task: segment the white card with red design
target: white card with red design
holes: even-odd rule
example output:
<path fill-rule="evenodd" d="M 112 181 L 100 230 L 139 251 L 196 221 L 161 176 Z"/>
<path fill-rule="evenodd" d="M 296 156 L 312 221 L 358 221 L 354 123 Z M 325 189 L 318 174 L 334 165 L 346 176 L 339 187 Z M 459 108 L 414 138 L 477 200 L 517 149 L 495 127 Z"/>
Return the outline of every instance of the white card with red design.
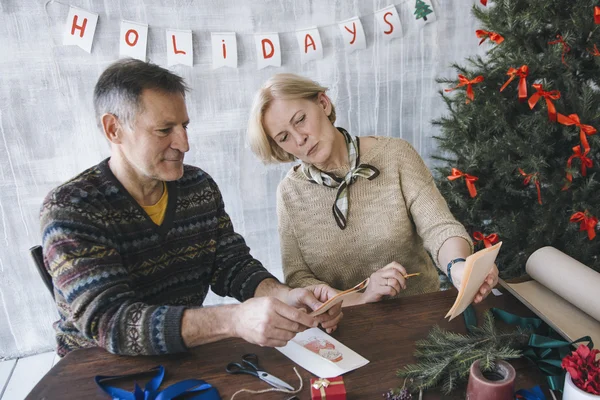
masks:
<path fill-rule="evenodd" d="M 300 366 L 320 378 L 330 378 L 340 376 L 348 372 L 366 365 L 369 361 L 318 328 L 312 328 L 297 334 L 286 346 L 277 348 L 278 350 Z"/>

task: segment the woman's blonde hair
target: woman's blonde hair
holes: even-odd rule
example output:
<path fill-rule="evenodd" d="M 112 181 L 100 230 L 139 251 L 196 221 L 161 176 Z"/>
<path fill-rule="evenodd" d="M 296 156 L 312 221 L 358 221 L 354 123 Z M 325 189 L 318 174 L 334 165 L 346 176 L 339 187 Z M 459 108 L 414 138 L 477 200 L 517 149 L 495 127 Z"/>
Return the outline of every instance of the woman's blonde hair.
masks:
<path fill-rule="evenodd" d="M 313 101 L 317 100 L 319 93 L 325 93 L 328 88 L 320 85 L 316 82 L 304 77 L 295 74 L 287 73 L 279 73 L 268 79 L 255 96 L 250 114 L 248 126 L 248 138 L 251 149 L 265 164 L 283 162 L 290 162 L 295 160 L 295 157 L 281 148 L 266 132 L 263 123 L 264 114 L 274 99 L 292 100 L 299 99 L 305 99 Z M 336 119 L 335 107 L 332 105 L 331 112 L 328 118 L 333 124 Z"/>

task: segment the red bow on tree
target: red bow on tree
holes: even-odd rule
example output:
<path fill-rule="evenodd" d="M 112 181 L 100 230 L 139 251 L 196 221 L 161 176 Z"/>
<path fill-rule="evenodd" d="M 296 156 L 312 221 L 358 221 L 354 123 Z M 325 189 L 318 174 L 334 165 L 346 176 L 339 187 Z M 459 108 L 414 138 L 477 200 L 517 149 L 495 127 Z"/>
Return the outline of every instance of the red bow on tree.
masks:
<path fill-rule="evenodd" d="M 510 77 L 505 84 L 501 87 L 500 92 L 502 92 L 518 75 L 520 78 L 518 89 L 518 95 L 519 101 L 524 102 L 527 98 L 527 87 L 526 78 L 528 75 L 529 70 L 527 65 L 523 65 L 517 69 L 510 67 L 507 73 Z"/>
<path fill-rule="evenodd" d="M 587 157 L 589 150 L 584 152 L 582 155 L 581 150 L 581 146 L 578 145 L 572 148 L 574 154 L 570 156 L 567 162 L 567 168 L 571 168 L 572 163 L 573 159 L 579 158 L 581 161 L 581 172 L 582 176 L 586 176 L 587 172 L 587 168 L 591 168 L 593 165 L 593 161 Z M 567 171 L 566 177 L 569 182 L 572 182 L 572 174 Z M 564 187 L 563 190 L 567 190 Z"/>
<path fill-rule="evenodd" d="M 487 0 L 480 0 L 481 4 L 485 6 L 487 5 Z"/>
<path fill-rule="evenodd" d="M 597 131 L 593 126 L 589 125 L 581 124 L 579 118 L 577 114 L 572 114 L 568 116 L 563 115 L 558 112 L 558 122 L 566 126 L 575 125 L 580 128 L 580 140 L 586 154 L 590 151 L 589 141 L 588 143 L 587 137 L 596 133 Z"/>
<path fill-rule="evenodd" d="M 473 237 L 476 241 L 477 242 L 483 241 L 483 243 L 486 248 L 490 247 L 497 242 L 498 242 L 499 238 L 497 234 L 495 233 L 486 236 L 482 233 L 477 231 L 473 233 Z"/>
<path fill-rule="evenodd" d="M 464 176 L 465 178 L 466 185 L 469 191 L 469 193 L 472 198 L 476 196 L 477 192 L 475 187 L 475 183 L 478 179 L 477 177 L 464 173 L 463 173 L 459 170 L 455 168 L 452 168 L 452 175 L 447 177 L 448 179 L 452 181 L 460 178 Z"/>
<path fill-rule="evenodd" d="M 592 50 L 588 49 L 588 52 L 593 56 L 600 56 L 600 50 L 598 49 L 596 44 L 594 44 L 594 48 Z"/>
<path fill-rule="evenodd" d="M 600 8 L 599 6 L 595 6 L 594 9 L 594 18 L 595 24 L 600 24 Z"/>
<path fill-rule="evenodd" d="M 542 202 L 541 195 L 541 191 L 539 179 L 539 174 L 538 172 L 530 174 L 525 173 L 520 167 L 519 170 L 520 174 L 524 176 L 525 178 L 523 182 L 524 185 L 529 185 L 530 182 L 533 182 L 535 185 L 537 190 L 538 202 L 541 206 Z"/>
<path fill-rule="evenodd" d="M 544 91 L 541 84 L 533 84 L 532 86 L 538 91 L 529 98 L 528 103 L 531 109 L 533 109 L 541 97 L 545 98 L 547 106 L 549 118 L 551 121 L 556 122 L 557 118 L 557 113 L 554 105 L 551 100 L 558 100 L 560 97 L 560 93 L 558 90 L 548 91 Z"/>
<path fill-rule="evenodd" d="M 480 46 L 485 40 L 489 38 L 489 39 L 497 44 L 499 44 L 503 42 L 504 41 L 504 37 L 497 33 L 489 31 L 483 30 L 476 30 L 476 34 L 478 38 L 482 38 L 479 44 Z"/>
<path fill-rule="evenodd" d="M 561 56 L 563 64 L 568 67 L 568 66 L 565 61 L 565 54 L 569 52 L 571 49 L 564 40 L 562 36 L 561 35 L 557 35 L 557 40 L 549 42 L 547 43 L 552 45 L 555 44 L 562 44 L 563 47 L 562 56 Z"/>
<path fill-rule="evenodd" d="M 466 100 L 466 104 L 475 99 L 474 98 L 474 94 L 473 90 L 472 85 L 482 82 L 485 78 L 481 75 L 471 80 L 460 74 L 458 76 L 459 80 L 459 84 L 455 87 L 450 89 L 445 89 L 446 92 L 450 92 L 458 88 L 467 85 L 466 95 L 467 99 Z"/>
<path fill-rule="evenodd" d="M 587 231 L 588 237 L 590 241 L 595 238 L 596 234 L 595 230 L 598 223 L 598 219 L 592 215 L 591 216 L 587 210 L 584 212 L 578 212 L 574 214 L 570 217 L 570 222 L 580 223 L 580 231 Z"/>

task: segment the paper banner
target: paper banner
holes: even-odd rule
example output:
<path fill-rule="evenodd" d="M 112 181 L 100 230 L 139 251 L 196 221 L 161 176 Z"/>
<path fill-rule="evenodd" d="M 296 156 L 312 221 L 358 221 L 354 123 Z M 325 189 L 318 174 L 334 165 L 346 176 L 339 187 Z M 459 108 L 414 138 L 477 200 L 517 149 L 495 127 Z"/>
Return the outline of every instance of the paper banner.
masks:
<path fill-rule="evenodd" d="M 360 20 L 358 16 L 352 18 L 345 21 L 339 23 L 338 25 L 342 34 L 342 36 L 345 48 L 350 53 L 356 50 L 366 48 L 366 41 L 363 27 Z"/>
<path fill-rule="evenodd" d="M 237 68 L 237 48 L 236 35 L 234 32 L 218 33 L 211 33 L 212 50 L 213 70 L 225 66 L 235 68 Z"/>
<path fill-rule="evenodd" d="M 70 6 L 65 28 L 63 43 L 65 45 L 76 45 L 91 54 L 91 50 L 98 18 L 98 14 L 93 13 L 76 7 Z"/>
<path fill-rule="evenodd" d="M 399 17 L 396 9 L 394 5 L 389 6 L 376 12 L 375 16 L 379 26 L 381 34 L 388 40 L 402 36 L 402 29 Z"/>
<path fill-rule="evenodd" d="M 315 28 L 309 28 L 302 30 L 298 30 L 296 33 L 298 44 L 300 48 L 302 64 L 312 60 L 317 60 L 323 58 L 323 49 L 318 28 L 314 27 Z"/>
<path fill-rule="evenodd" d="M 142 61 L 146 61 L 147 41 L 148 25 L 129 21 L 122 20 L 121 24 L 119 56 L 124 57 L 131 57 Z"/>
<path fill-rule="evenodd" d="M 193 53 L 192 30 L 184 30 L 166 29 L 167 51 L 167 65 L 171 66 L 179 64 L 190 66 L 193 66 Z"/>
<path fill-rule="evenodd" d="M 433 22 L 437 19 L 431 0 L 416 0 L 416 5 L 412 8 L 413 12 L 412 13 L 418 25 L 422 27 L 429 23 Z"/>
<path fill-rule="evenodd" d="M 271 33 L 267 34 L 254 34 L 256 47 L 257 64 L 258 70 L 269 66 L 281 67 L 281 56 L 279 36 L 278 33 Z"/>

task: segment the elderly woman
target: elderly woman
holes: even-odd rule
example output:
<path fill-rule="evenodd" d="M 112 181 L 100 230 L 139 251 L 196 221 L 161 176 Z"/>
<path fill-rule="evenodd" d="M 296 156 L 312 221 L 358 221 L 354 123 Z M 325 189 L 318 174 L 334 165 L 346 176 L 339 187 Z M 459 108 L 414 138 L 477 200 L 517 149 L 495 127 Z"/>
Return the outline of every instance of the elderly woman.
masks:
<path fill-rule="evenodd" d="M 384 297 L 425 293 L 439 290 L 439 280 L 434 264 L 444 272 L 456 287 L 460 287 L 464 271 L 464 259 L 473 252 L 472 241 L 463 226 L 454 219 L 422 159 L 409 143 L 401 139 L 375 136 L 362 137 L 352 136 L 346 130 L 333 126 L 336 119 L 335 108 L 326 93 L 327 88 L 303 77 L 292 74 L 277 74 L 267 81 L 256 95 L 249 120 L 249 142 L 254 153 L 265 163 L 301 161 L 299 165 L 293 166 L 277 189 L 277 207 L 283 268 L 286 281 L 292 288 L 325 283 L 339 290 L 347 289 L 370 276 L 370 284 L 364 293 L 355 295 L 346 305 L 380 301 Z M 473 301 L 479 303 L 497 282 L 498 271 L 495 267 Z M 406 279 L 406 275 L 418 272 L 419 276 Z"/>

